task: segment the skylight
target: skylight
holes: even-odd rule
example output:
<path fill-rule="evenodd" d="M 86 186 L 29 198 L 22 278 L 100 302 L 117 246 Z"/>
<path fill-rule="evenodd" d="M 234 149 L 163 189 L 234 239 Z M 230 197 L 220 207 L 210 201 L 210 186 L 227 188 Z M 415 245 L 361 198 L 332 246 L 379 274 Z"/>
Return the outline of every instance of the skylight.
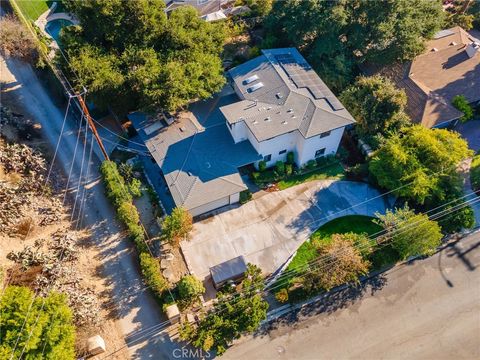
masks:
<path fill-rule="evenodd" d="M 248 91 L 246 92 L 251 93 L 263 87 L 265 85 L 261 82 L 254 84 L 254 85 L 246 90 Z"/>
<path fill-rule="evenodd" d="M 243 85 L 247 85 L 259 79 L 258 75 L 254 75 L 252 76 L 251 76 L 243 81 Z"/>

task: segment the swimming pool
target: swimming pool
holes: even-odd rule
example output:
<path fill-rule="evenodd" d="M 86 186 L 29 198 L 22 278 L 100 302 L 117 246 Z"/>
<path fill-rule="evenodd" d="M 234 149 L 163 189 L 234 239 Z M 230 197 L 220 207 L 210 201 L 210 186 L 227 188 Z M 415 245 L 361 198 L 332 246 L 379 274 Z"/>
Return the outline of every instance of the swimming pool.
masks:
<path fill-rule="evenodd" d="M 65 19 L 57 19 L 48 22 L 45 27 L 45 31 L 60 45 L 60 32 L 63 27 L 72 25 L 74 24 L 70 21 Z"/>

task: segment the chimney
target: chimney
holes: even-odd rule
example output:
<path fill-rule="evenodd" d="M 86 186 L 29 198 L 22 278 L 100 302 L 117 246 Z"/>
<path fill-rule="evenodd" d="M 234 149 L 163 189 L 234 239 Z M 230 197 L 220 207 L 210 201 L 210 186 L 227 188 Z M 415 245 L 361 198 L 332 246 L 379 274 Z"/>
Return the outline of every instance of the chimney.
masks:
<path fill-rule="evenodd" d="M 465 50 L 470 59 L 471 58 L 475 56 L 475 54 L 476 54 L 480 52 L 480 43 L 478 42 L 473 42 L 468 45 L 467 46 Z"/>

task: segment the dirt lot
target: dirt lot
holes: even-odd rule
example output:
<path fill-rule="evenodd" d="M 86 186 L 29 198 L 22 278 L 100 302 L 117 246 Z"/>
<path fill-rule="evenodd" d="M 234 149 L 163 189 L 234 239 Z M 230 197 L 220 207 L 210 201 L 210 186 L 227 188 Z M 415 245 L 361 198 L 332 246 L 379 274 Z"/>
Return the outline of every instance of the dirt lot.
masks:
<path fill-rule="evenodd" d="M 75 239 L 75 243 L 77 258 L 69 261 L 64 261 L 65 271 L 77 280 L 83 296 L 92 297 L 92 303 L 90 311 L 87 307 L 87 317 L 94 317 L 77 326 L 77 345 L 78 355 L 81 356 L 85 341 L 89 337 L 98 334 L 103 337 L 106 343 L 107 349 L 117 349 L 122 347 L 125 343 L 121 332 L 114 318 L 114 306 L 111 302 L 110 289 L 100 275 L 101 263 L 98 248 L 93 243 L 87 233 L 73 231 L 67 203 L 65 207 L 60 207 L 59 220 L 50 224 L 40 225 L 39 220 L 42 216 L 36 205 L 29 209 L 22 208 L 22 212 L 19 216 L 23 216 L 24 212 L 31 214 L 34 225 L 22 233 L 16 230 L 19 224 L 14 224 L 7 230 L 0 231 L 0 267 L 3 271 L 7 284 L 23 284 L 32 287 L 36 286 L 41 287 L 35 281 L 42 272 L 41 266 L 37 272 L 34 267 L 29 267 L 28 271 L 23 270 L 19 264 L 7 258 L 8 253 L 21 251 L 28 246 L 35 249 L 38 244 L 51 244 L 55 234 L 67 234 Z M 4 150 L 7 142 L 12 143 L 23 143 L 42 152 L 48 159 L 50 155 L 46 144 L 41 138 L 38 125 L 32 120 L 24 109 L 20 108 L 8 92 L 11 88 L 6 89 L 2 85 L 1 105 L 8 108 L 15 113 L 22 122 L 28 123 L 28 126 L 19 126 L 15 123 L 0 127 L 2 135 L 0 139 L 0 152 Z M 61 203 L 65 181 L 60 174 L 53 172 L 51 186 L 54 190 L 47 197 L 57 197 Z M 8 182 L 12 180 L 5 171 L 0 171 L 0 181 L 8 186 Z M 111 358 L 128 359 L 128 353 L 120 351 Z M 48 257 L 50 250 L 47 245 L 43 245 L 39 250 Z M 32 203 L 42 204 L 46 198 L 39 195 Z M 17 269 L 14 273 L 11 269 Z"/>

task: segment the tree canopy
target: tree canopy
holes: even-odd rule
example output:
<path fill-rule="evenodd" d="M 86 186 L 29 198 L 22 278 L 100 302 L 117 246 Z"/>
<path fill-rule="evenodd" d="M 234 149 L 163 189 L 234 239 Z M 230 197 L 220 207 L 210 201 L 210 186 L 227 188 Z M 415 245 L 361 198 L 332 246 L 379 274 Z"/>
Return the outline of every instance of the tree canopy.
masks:
<path fill-rule="evenodd" d="M 395 211 L 387 210 L 385 215 L 377 214 L 378 220 L 376 220 L 379 225 L 383 226 L 386 231 L 385 237 L 392 242 L 393 247 L 398 251 L 402 259 L 406 259 L 411 256 L 418 255 L 431 255 L 435 251 L 436 247 L 440 245 L 442 237 L 441 229 L 437 222 L 430 220 L 428 216 L 424 214 L 415 214 L 415 212 L 407 207 L 399 209 L 395 209 Z"/>
<path fill-rule="evenodd" d="M 404 129 L 401 134 L 397 134 L 386 140 L 384 144 L 378 149 L 370 161 L 369 168 L 380 186 L 393 191 L 395 195 L 400 196 L 417 204 L 424 204 L 426 200 L 438 199 L 443 200 L 447 194 L 446 187 L 458 178 L 457 167 L 462 160 L 472 155 L 465 140 L 457 133 L 442 129 L 428 129 L 420 125 L 416 125 Z"/>
<path fill-rule="evenodd" d="M 192 229 L 192 216 L 186 209 L 182 208 L 174 208 L 171 214 L 165 217 L 162 223 L 162 233 L 164 238 L 171 243 L 176 246 L 178 246 L 179 242 L 184 239 L 188 239 L 188 235 Z"/>
<path fill-rule="evenodd" d="M 73 0 L 64 0 L 65 7 L 79 18 L 81 26 L 69 26 L 62 31 L 62 42 L 68 55 L 72 74 L 77 83 L 87 87 L 95 104 L 101 108 L 111 107 L 118 112 L 123 113 L 136 108 L 151 110 L 159 108 L 171 111 L 179 109 L 194 99 L 204 99 L 220 89 L 225 82 L 220 55 L 225 37 L 223 24 L 208 23 L 199 18 L 197 11 L 193 7 L 183 6 L 171 12 L 168 18 L 164 11 L 166 3 L 162 0 L 91 0 L 87 1 Z"/>
<path fill-rule="evenodd" d="M 409 116 L 404 113 L 404 109 L 407 102 L 407 98 L 405 92 L 397 88 L 389 79 L 379 76 L 366 77 L 360 76 L 353 85 L 349 87 L 341 94 L 340 98 L 342 102 L 356 120 L 356 130 L 359 135 L 368 137 L 377 136 L 386 136 L 398 131 L 402 127 L 410 124 Z"/>
<path fill-rule="evenodd" d="M 296 46 L 303 50 L 309 60 L 328 84 L 338 91 L 353 80 L 352 64 L 367 61 L 378 63 L 386 63 L 411 59 L 423 51 L 425 41 L 433 36 L 443 25 L 443 14 L 441 1 L 421 0 L 413 2 L 406 0 L 371 1 L 353 0 L 327 1 L 316 0 L 308 1 L 294 0 L 276 1 L 265 22 L 266 30 L 266 46 Z"/>
<path fill-rule="evenodd" d="M 9 359 L 13 353 L 13 358 L 38 359 L 75 359 L 75 331 L 72 314 L 67 304 L 65 295 L 54 292 L 50 293 L 46 298 L 36 297 L 32 291 L 26 287 L 8 286 L 0 300 L 0 359 Z"/>
<path fill-rule="evenodd" d="M 198 327 L 194 328 L 188 323 L 184 324 L 180 332 L 180 337 L 184 340 L 190 341 L 196 347 L 201 348 L 206 351 L 213 349 L 220 355 L 224 352 L 232 341 L 239 338 L 244 333 L 252 332 L 257 329 L 261 321 L 265 319 L 268 307 L 268 303 L 264 300 L 258 290 L 262 288 L 263 282 L 260 269 L 254 265 L 248 263 L 245 278 L 240 286 L 242 290 L 236 293 L 227 295 L 221 297 L 212 310 L 203 317 L 198 324 Z"/>

